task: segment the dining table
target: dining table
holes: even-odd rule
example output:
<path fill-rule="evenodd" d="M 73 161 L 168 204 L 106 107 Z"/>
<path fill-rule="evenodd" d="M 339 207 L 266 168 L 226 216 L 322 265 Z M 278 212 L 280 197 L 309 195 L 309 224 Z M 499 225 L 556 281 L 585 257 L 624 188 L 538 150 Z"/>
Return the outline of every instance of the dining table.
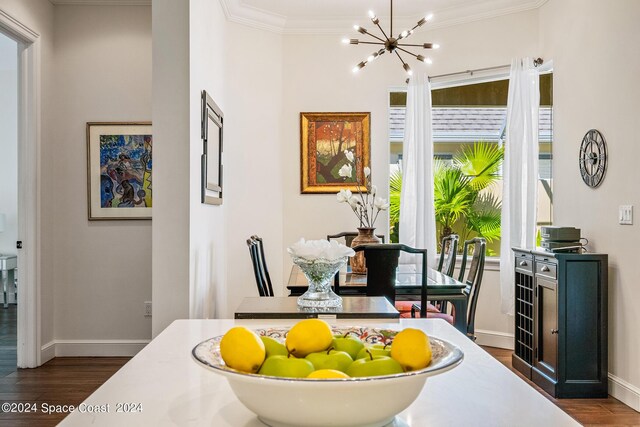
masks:
<path fill-rule="evenodd" d="M 427 300 L 448 301 L 454 306 L 454 327 L 463 333 L 467 334 L 467 315 L 469 291 L 469 286 L 455 279 L 432 268 L 427 268 Z M 419 304 L 421 292 L 422 273 L 416 271 L 416 267 L 411 264 L 402 264 L 397 267 L 395 288 L 397 300 L 414 300 Z M 367 295 L 366 287 L 367 275 L 352 273 L 349 266 L 339 271 L 339 295 Z M 287 286 L 291 296 L 300 296 L 307 290 L 308 282 L 301 269 L 295 263 L 291 269 Z"/>
<path fill-rule="evenodd" d="M 169 426 L 264 427 L 260 420 L 237 399 L 226 378 L 199 365 L 192 357 L 191 351 L 199 343 L 209 338 L 222 335 L 233 326 L 244 325 L 254 328 L 263 328 L 294 325 L 295 320 L 255 320 L 248 322 L 229 319 L 208 320 L 176 320 L 162 332 L 63 420 L 60 426 Z M 576 421 L 486 352 L 442 319 L 401 319 L 399 323 L 380 323 L 370 326 L 399 330 L 410 327 L 420 329 L 429 335 L 445 340 L 459 347 L 465 353 L 462 363 L 450 371 L 429 378 L 415 401 L 407 408 L 398 414 L 390 426 L 488 426 L 495 427 L 580 426 Z M 338 327 L 354 325 L 353 319 L 336 320 L 330 324 Z"/>
<path fill-rule="evenodd" d="M 401 316 L 392 304 L 384 297 L 351 296 L 343 298 L 342 305 L 336 307 L 300 307 L 295 298 L 281 297 L 245 297 L 234 313 L 234 319 L 280 319 L 284 318 L 291 319 L 320 318 L 325 320 L 342 319 L 396 319 Z"/>

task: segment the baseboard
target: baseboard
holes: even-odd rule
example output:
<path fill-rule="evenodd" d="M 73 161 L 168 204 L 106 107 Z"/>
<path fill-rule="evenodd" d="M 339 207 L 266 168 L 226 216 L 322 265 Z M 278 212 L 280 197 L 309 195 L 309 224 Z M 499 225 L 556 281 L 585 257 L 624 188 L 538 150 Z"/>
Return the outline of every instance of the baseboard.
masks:
<path fill-rule="evenodd" d="M 476 338 L 476 344 L 480 345 L 513 350 L 514 348 L 514 335 L 512 334 L 503 332 L 486 330 L 481 330 L 477 329 L 475 332 Z"/>
<path fill-rule="evenodd" d="M 46 344 L 44 344 L 41 348 L 41 363 L 43 364 L 52 359 L 55 357 L 55 341 L 51 341 Z"/>
<path fill-rule="evenodd" d="M 610 395 L 619 400 L 636 411 L 640 412 L 640 388 L 637 387 L 621 379 L 610 373 L 608 375 L 608 391 Z"/>
<path fill-rule="evenodd" d="M 151 341 L 149 340 L 54 340 L 41 347 L 43 362 L 54 357 L 131 357 L 135 355 Z"/>

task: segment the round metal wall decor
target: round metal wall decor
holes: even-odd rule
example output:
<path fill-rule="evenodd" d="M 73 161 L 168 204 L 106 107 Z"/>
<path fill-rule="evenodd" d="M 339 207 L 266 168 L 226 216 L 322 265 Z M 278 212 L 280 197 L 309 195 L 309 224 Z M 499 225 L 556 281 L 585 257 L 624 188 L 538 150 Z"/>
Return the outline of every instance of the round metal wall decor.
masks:
<path fill-rule="evenodd" d="M 607 158 L 606 142 L 602 134 L 597 129 L 591 129 L 585 135 L 580 146 L 579 161 L 580 174 L 584 182 L 590 187 L 594 188 L 600 185 L 604 178 L 606 170 Z"/>

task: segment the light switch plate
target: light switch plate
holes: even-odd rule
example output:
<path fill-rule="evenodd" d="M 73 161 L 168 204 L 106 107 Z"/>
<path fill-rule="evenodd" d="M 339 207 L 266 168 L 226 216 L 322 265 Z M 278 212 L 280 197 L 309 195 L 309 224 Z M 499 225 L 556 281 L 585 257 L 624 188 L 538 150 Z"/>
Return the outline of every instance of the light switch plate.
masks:
<path fill-rule="evenodd" d="M 619 208 L 619 224 L 624 225 L 632 225 L 633 223 L 633 206 L 631 205 L 620 205 Z"/>

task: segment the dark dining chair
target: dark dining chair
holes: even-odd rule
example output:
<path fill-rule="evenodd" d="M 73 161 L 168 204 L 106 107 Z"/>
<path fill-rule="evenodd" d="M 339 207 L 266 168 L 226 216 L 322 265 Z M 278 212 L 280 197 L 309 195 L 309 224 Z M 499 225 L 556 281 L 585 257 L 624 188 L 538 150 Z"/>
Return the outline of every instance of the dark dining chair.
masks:
<path fill-rule="evenodd" d="M 467 297 L 468 302 L 467 317 L 467 336 L 475 341 L 475 316 L 478 298 L 483 276 L 486 253 L 486 239 L 477 237 L 464 242 L 462 260 L 458 280 L 466 285 L 464 292 Z M 470 248 L 473 248 L 471 262 L 468 272 L 465 279 L 466 266 Z M 411 313 L 412 317 L 416 317 L 417 311 L 423 312 L 418 306 L 414 305 Z"/>
<path fill-rule="evenodd" d="M 337 239 L 344 238 L 346 246 L 351 247 L 352 241 L 353 243 L 354 238 L 358 236 L 358 232 L 343 232 L 333 235 L 327 235 L 327 239 L 328 241 Z M 334 292 L 338 295 L 340 292 L 339 276 L 340 272 L 338 271 L 335 276 L 334 281 Z M 384 245 L 385 242 L 385 236 L 380 234 L 376 235 Z M 350 257 L 347 262 L 347 265 L 350 265 Z"/>
<path fill-rule="evenodd" d="M 467 324 L 467 336 L 473 340 L 476 341 L 475 330 L 475 317 L 479 293 L 483 277 L 484 268 L 486 253 L 486 239 L 478 237 L 464 242 L 463 253 L 459 276 L 458 280 L 466 284 L 465 292 L 468 297 Z M 473 250 L 469 271 L 465 279 L 465 273 L 469 250 L 472 246 Z"/>
<path fill-rule="evenodd" d="M 395 305 L 396 299 L 396 274 L 401 252 L 419 255 L 421 264 L 421 294 L 420 299 L 424 312 L 421 310 L 422 317 L 427 317 L 426 309 L 427 293 L 427 250 L 414 248 L 401 244 L 376 244 L 372 245 L 362 245 L 354 248 L 355 252 L 364 251 L 367 269 L 366 296 L 383 296 L 387 298 L 391 304 Z"/>
<path fill-rule="evenodd" d="M 255 235 L 246 240 L 251 257 L 254 273 L 259 294 L 262 297 L 273 297 L 274 295 L 272 284 L 265 260 L 263 239 Z"/>
<path fill-rule="evenodd" d="M 439 259 L 437 271 L 452 277 L 454 273 L 459 237 L 456 233 L 451 235 L 444 237 L 441 242 Z M 436 301 L 427 304 L 427 312 L 438 313 L 447 313 L 447 301 Z M 396 304 L 396 309 L 402 313 L 416 311 L 420 311 L 419 304 L 415 310 L 413 306 L 416 301 L 401 301 Z"/>

